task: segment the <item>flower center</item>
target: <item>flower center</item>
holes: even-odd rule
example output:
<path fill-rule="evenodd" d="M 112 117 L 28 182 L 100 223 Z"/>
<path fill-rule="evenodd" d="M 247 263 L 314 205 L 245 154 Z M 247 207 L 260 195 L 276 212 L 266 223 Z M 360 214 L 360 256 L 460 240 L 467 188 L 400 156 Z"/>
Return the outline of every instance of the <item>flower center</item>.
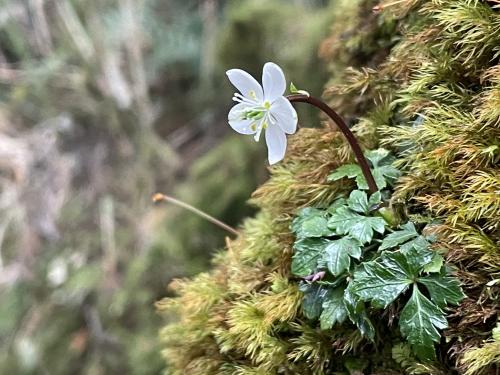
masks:
<path fill-rule="evenodd" d="M 269 101 L 265 101 L 263 105 L 266 110 L 269 110 L 271 107 L 271 103 Z"/>
<path fill-rule="evenodd" d="M 249 110 L 246 110 L 243 114 L 243 119 L 255 120 L 259 120 L 263 118 L 265 114 L 265 111 L 258 108 L 253 108 Z"/>

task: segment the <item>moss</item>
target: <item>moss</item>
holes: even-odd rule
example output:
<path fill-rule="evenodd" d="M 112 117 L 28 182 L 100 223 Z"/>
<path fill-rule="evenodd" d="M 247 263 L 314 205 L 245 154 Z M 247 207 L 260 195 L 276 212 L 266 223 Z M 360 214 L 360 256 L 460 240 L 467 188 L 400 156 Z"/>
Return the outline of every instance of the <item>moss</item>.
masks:
<path fill-rule="evenodd" d="M 338 132 L 304 128 L 291 139 L 286 161 L 271 169 L 271 178 L 253 194 L 252 201 L 261 211 L 255 218 L 246 221 L 239 238 L 228 242 L 227 249 L 216 257 L 214 269 L 206 277 L 224 292 L 218 301 L 193 314 L 190 307 L 206 293 L 200 288 L 199 295 L 193 296 L 178 289 L 181 322 L 167 326 L 165 355 L 173 373 L 210 374 L 275 374 L 279 373 L 314 374 L 349 373 L 353 362 L 369 374 L 487 374 L 498 369 L 498 340 L 484 340 L 492 331 L 499 315 L 500 231 L 499 171 L 500 149 L 499 73 L 500 15 L 493 2 L 474 0 L 382 1 L 383 14 L 371 15 L 372 1 L 339 3 L 344 12 L 337 12 L 337 23 L 323 48 L 323 57 L 332 60 L 332 87 L 326 91 L 340 95 L 331 102 L 355 124 L 354 129 L 366 147 L 386 146 L 393 150 L 405 175 L 398 182 L 393 200 L 419 222 L 434 222 L 439 246 L 447 250 L 447 259 L 455 264 L 467 297 L 458 308 L 449 311 L 450 326 L 438 348 L 438 360 L 433 363 L 420 363 L 398 341 L 397 326 L 384 327 L 375 344 L 370 344 L 348 323 L 327 331 L 319 330 L 317 324 L 304 318 L 300 309 L 300 293 L 289 271 L 292 239 L 289 229 L 290 220 L 298 208 L 309 205 L 325 206 L 338 194 L 352 189 L 348 182 L 329 184 L 325 178 L 332 169 L 353 159 Z M 197 293 L 198 280 L 186 282 Z M 353 19 L 342 18 L 342 14 L 358 15 Z M 210 363 L 202 371 L 199 363 Z"/>

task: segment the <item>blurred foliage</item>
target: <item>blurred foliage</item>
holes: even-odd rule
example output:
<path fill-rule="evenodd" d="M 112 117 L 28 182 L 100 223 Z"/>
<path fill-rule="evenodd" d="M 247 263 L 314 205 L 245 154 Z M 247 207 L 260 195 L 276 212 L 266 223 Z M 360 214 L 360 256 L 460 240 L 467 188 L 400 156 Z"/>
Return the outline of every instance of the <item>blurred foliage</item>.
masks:
<path fill-rule="evenodd" d="M 262 66 L 269 61 L 277 62 L 284 69 L 286 78 L 292 81 L 299 88 L 305 87 L 313 94 L 318 95 L 322 92 L 327 75 L 326 67 L 317 54 L 321 40 L 327 36 L 333 17 L 332 9 L 336 6 L 337 1 L 333 1 L 327 8 L 315 9 L 307 6 L 307 2 L 291 7 L 289 1 L 276 1 L 254 0 L 242 1 L 230 1 L 228 6 L 225 10 L 225 20 L 221 27 L 218 49 L 220 63 L 218 68 L 221 73 L 232 68 L 242 68 L 260 79 L 262 72 Z M 305 106 L 298 106 L 299 117 L 304 124 L 313 124 L 317 118 L 317 112 Z"/>
<path fill-rule="evenodd" d="M 235 48 L 236 53 L 219 63 L 219 45 L 228 49 L 227 32 L 239 8 L 259 10 L 254 1 L 176 0 L 95 0 L 19 1 L 0 0 L 0 299 L 0 374 L 158 374 L 164 366 L 156 334 L 161 321 L 152 304 L 164 294 L 170 279 L 204 271 L 213 250 L 223 246 L 225 233 L 200 219 L 169 205 L 154 206 L 149 198 L 157 190 L 182 199 L 234 226 L 254 209 L 245 204 L 252 190 L 266 177 L 264 145 L 228 133 L 225 108 L 231 98 L 221 93 L 230 88 L 223 74 L 226 65 L 237 66 L 246 50 Z M 284 59 L 287 76 L 307 77 L 320 85 L 322 71 L 316 57 L 317 45 L 327 29 L 316 7 L 325 7 L 325 1 L 279 1 L 262 2 L 259 6 L 292 15 L 291 21 L 300 24 L 299 17 L 308 16 L 308 25 L 299 27 L 302 45 L 292 43 L 278 54 L 265 53 L 279 63 Z M 288 33 L 285 29 L 280 33 L 264 37 L 278 46 Z M 266 33 L 279 24 L 274 16 L 262 20 Z M 251 57 L 260 66 L 266 55 Z"/>

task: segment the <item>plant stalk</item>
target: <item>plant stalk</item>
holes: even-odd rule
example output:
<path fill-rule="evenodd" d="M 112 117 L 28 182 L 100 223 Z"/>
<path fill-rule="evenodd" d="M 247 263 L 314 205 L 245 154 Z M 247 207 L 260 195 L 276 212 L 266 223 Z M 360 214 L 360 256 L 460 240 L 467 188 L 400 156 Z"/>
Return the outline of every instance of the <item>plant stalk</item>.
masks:
<path fill-rule="evenodd" d="M 330 117 L 342 132 L 346 138 L 350 146 L 356 157 L 358 163 L 367 182 L 371 195 L 379 190 L 372 174 L 367 160 L 364 155 L 360 146 L 354 135 L 340 115 L 324 102 L 320 99 L 311 96 L 300 94 L 287 95 L 287 98 L 291 102 L 298 102 L 307 103 L 321 110 Z"/>
<path fill-rule="evenodd" d="M 168 202 L 185 209 L 207 220 L 225 230 L 237 236 L 239 235 L 238 231 L 232 227 L 215 218 L 204 212 L 184 202 L 169 196 L 160 193 L 156 193 L 152 198 L 153 202 L 157 203 L 158 202 L 163 201 Z"/>

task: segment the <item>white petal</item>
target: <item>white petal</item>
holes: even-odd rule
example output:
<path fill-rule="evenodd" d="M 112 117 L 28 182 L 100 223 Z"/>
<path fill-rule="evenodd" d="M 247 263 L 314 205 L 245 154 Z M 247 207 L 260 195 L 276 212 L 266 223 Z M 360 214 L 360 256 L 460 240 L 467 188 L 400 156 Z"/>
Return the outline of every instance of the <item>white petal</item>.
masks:
<path fill-rule="evenodd" d="M 288 134 L 292 134 L 296 132 L 298 122 L 297 115 L 296 111 L 290 102 L 285 97 L 281 96 L 272 103 L 270 110 L 270 114 L 277 124 L 284 132 Z"/>
<path fill-rule="evenodd" d="M 272 103 L 274 100 L 283 95 L 286 89 L 286 80 L 284 74 L 282 70 L 279 66 L 271 62 L 269 62 L 264 65 L 263 72 L 262 80 L 264 91 L 264 99 Z"/>
<path fill-rule="evenodd" d="M 265 136 L 266 142 L 268 149 L 268 160 L 271 165 L 276 163 L 280 161 L 284 158 L 287 144 L 286 135 L 278 126 L 270 124 L 266 130 Z"/>
<path fill-rule="evenodd" d="M 228 121 L 230 126 L 237 132 L 241 134 L 253 134 L 256 132 L 250 128 L 251 124 L 256 121 L 248 119 L 242 119 L 241 113 L 245 110 L 250 108 L 247 104 L 243 103 L 239 103 L 232 107 L 228 115 Z"/>
<path fill-rule="evenodd" d="M 245 97 L 255 101 L 262 102 L 263 100 L 263 91 L 261 85 L 248 73 L 240 69 L 232 69 L 225 72 L 231 82 L 240 92 Z"/>

